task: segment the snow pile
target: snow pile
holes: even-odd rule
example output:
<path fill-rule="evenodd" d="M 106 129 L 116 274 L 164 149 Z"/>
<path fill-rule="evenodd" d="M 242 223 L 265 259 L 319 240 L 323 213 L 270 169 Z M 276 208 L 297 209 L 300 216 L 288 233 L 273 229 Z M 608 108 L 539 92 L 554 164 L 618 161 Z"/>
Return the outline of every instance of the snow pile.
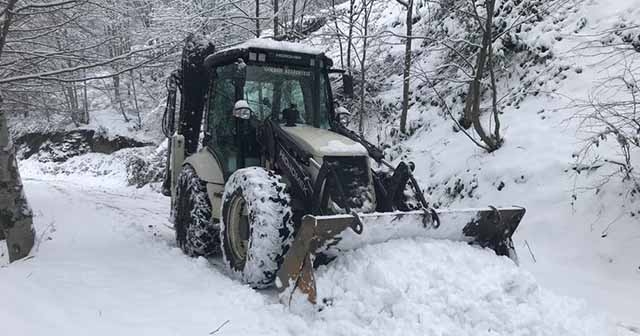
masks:
<path fill-rule="evenodd" d="M 417 239 L 413 240 L 398 240 L 376 245 L 372 245 L 341 255 L 333 264 L 321 268 L 318 273 L 318 292 L 326 307 L 317 315 L 321 320 L 332 321 L 330 327 L 335 334 L 391 335 L 401 331 L 405 335 L 602 335 L 612 334 L 605 319 L 590 314 L 584 305 L 555 295 L 541 288 L 529 273 L 517 267 L 507 257 L 496 257 L 492 251 L 477 249 L 464 243 Z"/>
<path fill-rule="evenodd" d="M 157 148 L 149 147 L 138 150 L 131 150 L 129 155 L 126 156 L 126 161 L 127 181 L 129 185 L 133 185 L 139 188 L 147 185 L 151 185 L 159 190 L 159 184 L 164 181 L 164 177 L 166 172 L 168 145 L 168 141 L 164 140 Z"/>
<path fill-rule="evenodd" d="M 61 163 L 51 162 L 41 162 L 36 159 L 29 159 L 20 162 L 20 171 L 24 176 L 37 177 L 43 177 L 49 175 L 58 175 L 70 177 L 72 176 L 81 177 L 108 177 L 120 180 L 125 181 L 126 177 L 126 166 L 124 160 L 116 154 L 110 155 L 99 153 L 88 153 L 86 154 L 72 157 L 66 161 Z"/>
<path fill-rule="evenodd" d="M 27 151 L 35 152 L 35 154 L 39 162 L 63 162 L 67 160 L 71 157 L 87 153 L 91 151 L 91 146 L 81 132 L 70 132 L 60 142 L 53 142 L 50 140 L 45 140 L 41 145 L 36 148 L 28 148 L 29 146 L 25 144 L 20 148 L 23 153 Z"/>
<path fill-rule="evenodd" d="M 49 179 L 53 176 L 60 178 L 86 178 L 102 180 L 106 178 L 117 185 L 133 185 L 139 187 L 150 185 L 155 189 L 159 189 L 159 183 L 163 180 L 166 161 L 166 141 L 157 148 L 152 146 L 135 148 L 127 148 L 116 151 L 112 154 L 88 153 L 71 157 L 63 162 L 56 162 L 42 161 L 40 156 L 34 156 L 29 159 L 20 161 L 20 170 L 23 175 L 45 179 Z"/>

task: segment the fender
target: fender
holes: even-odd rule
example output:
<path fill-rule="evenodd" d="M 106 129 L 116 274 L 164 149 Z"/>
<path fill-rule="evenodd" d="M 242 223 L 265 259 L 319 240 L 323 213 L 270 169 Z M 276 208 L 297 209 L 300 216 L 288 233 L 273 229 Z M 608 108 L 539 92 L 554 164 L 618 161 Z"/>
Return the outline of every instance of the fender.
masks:
<path fill-rule="evenodd" d="M 201 149 L 201 150 L 185 159 L 183 164 L 189 164 L 194 168 L 200 179 L 208 183 L 216 184 L 224 186 L 225 183 L 221 165 L 215 156 L 206 148 Z"/>
<path fill-rule="evenodd" d="M 192 166 L 196 172 L 199 178 L 207 183 L 207 192 L 211 203 L 212 217 L 214 221 L 219 220 L 221 215 L 222 197 L 225 182 L 222 168 L 217 159 L 209 149 L 205 148 L 188 157 L 183 164 L 188 164 Z"/>
<path fill-rule="evenodd" d="M 184 138 L 182 135 L 175 133 L 170 139 L 169 143 L 170 147 L 169 149 L 170 159 L 170 187 L 172 203 L 176 196 L 176 187 L 178 179 L 179 174 L 182 166 L 184 162 Z"/>

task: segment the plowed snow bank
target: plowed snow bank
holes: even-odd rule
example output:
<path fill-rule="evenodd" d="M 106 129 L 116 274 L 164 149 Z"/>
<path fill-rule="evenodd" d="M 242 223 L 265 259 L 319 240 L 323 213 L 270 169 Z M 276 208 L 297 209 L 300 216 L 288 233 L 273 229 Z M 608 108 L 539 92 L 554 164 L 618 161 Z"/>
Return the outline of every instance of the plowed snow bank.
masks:
<path fill-rule="evenodd" d="M 495 256 L 492 251 L 475 248 L 464 243 L 423 239 L 399 240 L 371 246 L 347 253 L 330 265 L 319 270 L 318 283 L 319 294 L 331 302 L 329 307 L 318 314 L 321 319 L 332 322 L 329 326 L 335 334 L 409 335 L 604 335 L 609 333 L 605 320 L 589 313 L 581 303 L 557 296 L 539 287 L 535 280 L 529 273 L 518 267 L 509 259 Z"/>

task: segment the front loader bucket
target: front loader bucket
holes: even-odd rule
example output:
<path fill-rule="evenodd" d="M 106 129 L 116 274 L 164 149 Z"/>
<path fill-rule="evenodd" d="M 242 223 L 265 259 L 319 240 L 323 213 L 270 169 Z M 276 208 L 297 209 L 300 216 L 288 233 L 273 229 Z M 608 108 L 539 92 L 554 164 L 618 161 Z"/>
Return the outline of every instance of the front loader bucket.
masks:
<path fill-rule="evenodd" d="M 499 255 L 506 255 L 517 263 L 517 259 L 511 238 L 526 210 L 520 207 L 500 208 L 489 207 L 477 209 L 451 210 L 446 209 L 364 214 L 320 216 L 304 215 L 300 228 L 277 273 L 276 286 L 281 293 L 281 298 L 289 305 L 295 292 L 303 293 L 311 303 L 316 304 L 316 291 L 313 270 L 313 260 L 316 252 L 326 252 L 332 254 L 339 251 L 353 249 L 369 244 L 384 242 L 393 239 L 417 237 L 425 237 L 467 242 L 492 249 Z"/>

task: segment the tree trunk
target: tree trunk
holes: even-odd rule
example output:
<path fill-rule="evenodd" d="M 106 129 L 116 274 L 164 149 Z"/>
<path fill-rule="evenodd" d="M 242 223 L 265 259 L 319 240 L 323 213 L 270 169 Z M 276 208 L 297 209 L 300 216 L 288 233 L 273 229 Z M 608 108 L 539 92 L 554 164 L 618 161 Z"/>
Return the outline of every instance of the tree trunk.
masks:
<path fill-rule="evenodd" d="M 304 24 L 304 16 L 305 14 L 308 1 L 309 0 L 304 0 L 302 6 L 300 18 L 299 23 L 300 21 L 301 30 Z"/>
<path fill-rule="evenodd" d="M 256 37 L 260 37 L 260 0 L 256 0 L 255 8 L 256 24 L 256 33 L 255 31 Z"/>
<path fill-rule="evenodd" d="M 67 101 L 67 107 L 71 114 L 71 118 L 76 127 L 78 127 L 81 119 L 80 114 L 78 99 L 77 91 L 74 83 L 70 84 L 65 84 L 64 87 L 65 97 Z"/>
<path fill-rule="evenodd" d="M 352 73 L 351 53 L 352 51 L 352 43 L 354 19 L 354 14 L 355 0 L 349 0 L 350 2 L 348 22 L 347 50 L 346 62 L 347 66 L 347 72 L 350 76 Z"/>
<path fill-rule="evenodd" d="M 5 239 L 10 262 L 26 257 L 34 246 L 35 238 L 35 231 L 33 225 L 32 212 L 25 196 L 15 154 L 15 149 L 10 138 L 5 112 L 0 109 L 0 239 Z M 0 35 L 0 58 L 2 54 L 13 16 L 13 10 L 18 0 L 9 0 L 6 6 L 2 20 Z M 2 101 L 0 96 L 0 105 Z"/>
<path fill-rule="evenodd" d="M 291 23 L 291 30 L 294 31 L 296 30 L 295 24 L 295 20 L 296 10 L 297 0 L 293 0 L 292 5 Z"/>
<path fill-rule="evenodd" d="M 413 11 L 413 0 L 407 0 L 406 5 L 407 12 L 406 17 L 406 33 L 405 52 L 404 59 L 403 82 L 402 110 L 400 124 L 400 129 L 402 133 L 406 133 L 406 124 L 409 105 L 409 97 L 410 79 L 411 63 L 412 27 L 413 21 L 412 17 Z"/>
<path fill-rule="evenodd" d="M 499 113 L 497 105 L 497 88 L 494 70 L 493 53 L 492 48 L 492 44 L 489 44 L 488 49 L 488 64 L 490 75 L 492 95 L 492 105 L 494 121 L 494 132 L 493 137 L 499 147 L 502 141 L 500 134 L 500 125 Z"/>
<path fill-rule="evenodd" d="M 13 11 L 16 4 L 18 0 L 9 0 L 5 8 L 4 14 L 2 18 L 2 25 L 0 33 L 0 56 L 1 58 L 6 42 L 6 40 L 13 17 Z"/>
<path fill-rule="evenodd" d="M 130 73 L 131 83 L 135 109 L 137 118 L 137 128 L 140 129 L 142 128 L 142 123 L 140 111 L 137 98 L 137 94 L 135 84 L 135 78 L 132 70 L 131 69 Z"/>
<path fill-rule="evenodd" d="M 365 96 L 366 64 L 366 58 L 368 42 L 368 31 L 369 19 L 371 12 L 371 8 L 367 2 L 367 0 L 364 0 L 363 3 L 364 14 L 363 31 L 363 39 L 362 56 L 360 62 L 361 79 L 360 88 L 360 109 L 359 132 L 361 135 L 364 134 L 364 126 L 365 104 Z M 372 4 L 373 0 L 369 3 Z"/>
<path fill-rule="evenodd" d="M 115 75 L 113 78 L 114 90 L 114 96 L 119 109 L 123 117 L 125 122 L 129 122 L 129 119 L 126 114 L 121 96 L 120 91 L 120 80 L 119 75 Z"/>
<path fill-rule="evenodd" d="M 334 16 L 334 21 L 336 32 L 336 36 L 338 41 L 340 53 L 340 58 L 341 68 L 344 69 L 344 55 L 341 34 L 339 27 L 337 18 L 337 14 L 335 6 L 335 0 L 331 0 L 333 16 Z"/>
<path fill-rule="evenodd" d="M 9 136 L 7 123 L 4 111 L 0 111 L 0 228 L 1 234 L 6 240 L 10 262 L 14 261 L 27 256 L 33 247 L 35 238 L 35 231 L 33 227 L 32 212 L 29 206 L 24 193 L 22 183 L 17 164 L 14 147 Z"/>
<path fill-rule="evenodd" d="M 278 14 L 279 16 L 279 10 L 278 6 L 279 6 L 278 0 L 274 0 L 273 3 L 273 7 L 274 15 L 273 19 L 274 33 L 274 37 L 277 37 L 279 34 L 279 19 Z"/>
<path fill-rule="evenodd" d="M 85 124 L 88 124 L 90 120 L 89 113 L 88 101 L 87 86 L 87 82 L 86 79 L 83 83 L 83 118 L 82 122 Z"/>
<path fill-rule="evenodd" d="M 485 26 L 483 30 L 482 45 L 477 58 L 475 75 L 473 80 L 470 85 L 469 92 L 465 104 L 465 108 L 463 120 L 468 124 L 470 122 L 481 139 L 487 146 L 490 152 L 497 149 L 500 145 L 492 137 L 487 135 L 482 126 L 480 119 L 480 109 L 479 109 L 481 90 L 481 85 L 490 44 L 492 43 L 492 23 L 495 0 L 487 0 L 486 5 L 487 13 L 485 21 Z M 461 123 L 464 127 L 466 125 Z"/>

